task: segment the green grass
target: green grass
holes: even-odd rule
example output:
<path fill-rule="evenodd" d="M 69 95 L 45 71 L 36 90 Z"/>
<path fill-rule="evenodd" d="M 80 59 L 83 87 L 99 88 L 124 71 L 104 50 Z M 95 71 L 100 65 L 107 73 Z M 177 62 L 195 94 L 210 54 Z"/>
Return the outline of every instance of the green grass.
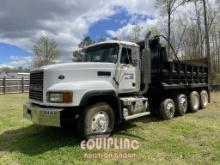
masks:
<path fill-rule="evenodd" d="M 27 95 L 23 94 L 0 96 L 0 164 L 18 165 L 28 164 L 26 165 L 35 164 L 43 165 L 58 164 L 170 164 L 220 164 L 220 93 L 212 93 L 212 102 L 207 109 L 194 113 L 189 113 L 183 117 L 179 117 L 169 121 L 162 121 L 149 117 L 138 119 L 125 123 L 113 133 L 113 137 L 134 139 L 140 141 L 140 148 L 137 150 L 128 150 L 122 151 L 114 149 L 98 151 L 96 150 L 90 151 L 80 149 L 80 139 L 75 132 L 66 131 L 59 128 L 44 127 L 36 126 L 22 117 L 22 104 L 27 99 Z M 129 159 L 88 159 L 84 158 L 84 153 L 94 153 L 97 152 L 127 152 L 136 154 L 135 158 Z"/>
<path fill-rule="evenodd" d="M 214 74 L 214 77 L 213 84 L 220 84 L 220 74 Z"/>

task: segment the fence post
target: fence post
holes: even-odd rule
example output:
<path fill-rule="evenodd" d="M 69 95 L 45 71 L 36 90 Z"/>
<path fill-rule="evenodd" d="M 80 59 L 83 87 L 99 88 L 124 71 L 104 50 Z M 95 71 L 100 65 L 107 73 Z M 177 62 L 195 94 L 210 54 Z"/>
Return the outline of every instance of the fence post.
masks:
<path fill-rule="evenodd" d="M 6 92 L 6 77 L 4 77 L 3 80 L 3 93 L 5 96 Z"/>
<path fill-rule="evenodd" d="M 21 80 L 21 87 L 22 85 L 21 89 L 22 87 L 22 93 L 24 93 L 24 77 L 22 77 Z"/>

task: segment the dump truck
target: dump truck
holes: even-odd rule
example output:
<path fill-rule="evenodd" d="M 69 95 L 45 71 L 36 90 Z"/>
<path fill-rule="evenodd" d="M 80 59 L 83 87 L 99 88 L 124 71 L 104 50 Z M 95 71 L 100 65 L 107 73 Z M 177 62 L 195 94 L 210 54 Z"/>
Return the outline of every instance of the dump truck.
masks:
<path fill-rule="evenodd" d="M 164 120 L 172 119 L 177 116 L 182 116 L 189 112 L 195 112 L 206 107 L 210 101 L 210 96 L 208 80 L 208 68 L 206 60 L 188 61 L 180 61 L 176 55 L 175 59 L 169 59 L 165 48 L 160 41 L 160 35 L 152 38 L 146 37 L 145 41 L 136 43 L 116 40 L 106 41 L 94 44 L 87 47 L 83 50 L 83 57 L 81 62 L 77 62 L 49 65 L 31 71 L 30 76 L 29 100 L 24 104 L 23 113 L 24 117 L 30 120 L 36 125 L 62 127 L 69 126 L 77 129 L 82 136 L 88 139 L 98 137 L 108 137 L 113 131 L 115 127 L 119 127 L 122 122 L 150 115 L 156 116 Z"/>

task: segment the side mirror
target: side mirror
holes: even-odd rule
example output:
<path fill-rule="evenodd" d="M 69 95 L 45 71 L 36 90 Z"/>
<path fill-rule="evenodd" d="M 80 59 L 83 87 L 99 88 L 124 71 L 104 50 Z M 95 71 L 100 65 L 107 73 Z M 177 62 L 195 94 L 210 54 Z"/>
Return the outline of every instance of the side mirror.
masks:
<path fill-rule="evenodd" d="M 133 66 L 137 66 L 139 61 L 135 59 L 136 60 L 132 60 L 131 63 Z"/>

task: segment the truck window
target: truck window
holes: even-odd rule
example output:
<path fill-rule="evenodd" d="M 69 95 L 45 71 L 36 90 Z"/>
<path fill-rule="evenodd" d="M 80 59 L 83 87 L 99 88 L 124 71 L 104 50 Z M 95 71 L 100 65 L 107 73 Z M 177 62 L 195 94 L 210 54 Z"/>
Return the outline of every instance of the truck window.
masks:
<path fill-rule="evenodd" d="M 119 49 L 119 45 L 117 44 L 107 44 L 103 45 L 99 45 L 89 48 L 85 51 L 85 57 L 83 62 L 103 62 L 116 63 L 117 61 Z"/>
<path fill-rule="evenodd" d="M 130 64 L 132 59 L 131 58 L 131 49 L 129 48 L 122 48 L 121 57 L 120 63 L 121 62 L 123 64 Z"/>

